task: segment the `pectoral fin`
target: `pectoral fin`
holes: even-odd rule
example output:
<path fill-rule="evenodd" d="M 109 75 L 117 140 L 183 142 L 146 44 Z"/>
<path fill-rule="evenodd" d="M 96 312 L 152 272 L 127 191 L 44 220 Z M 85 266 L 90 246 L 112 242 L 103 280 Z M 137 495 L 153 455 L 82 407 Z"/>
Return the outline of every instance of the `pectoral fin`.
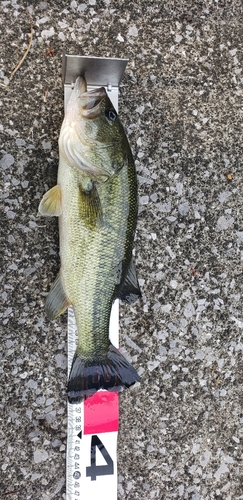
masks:
<path fill-rule="evenodd" d="M 94 183 L 90 180 L 85 186 L 79 185 L 79 192 L 80 196 L 79 197 L 80 207 L 79 214 L 80 212 L 80 217 L 87 228 L 93 230 L 102 222 L 102 209 L 100 200 L 98 192 L 96 187 Z"/>
<path fill-rule="evenodd" d="M 63 288 L 60 275 L 58 275 L 47 297 L 45 308 L 46 313 L 49 319 L 52 320 L 56 318 L 58 316 L 63 313 L 70 304 L 70 302 L 66 296 L 65 292 Z"/>
<path fill-rule="evenodd" d="M 118 298 L 124 302 L 130 304 L 135 301 L 139 298 L 141 297 L 141 293 L 138 281 L 136 274 L 135 266 L 132 258 L 130 264 L 130 265 L 125 279 L 119 291 Z"/>
<path fill-rule="evenodd" d="M 59 184 L 57 184 L 45 193 L 39 205 L 39 211 L 41 215 L 48 216 L 58 216 L 62 213 L 61 200 L 61 188 Z"/>

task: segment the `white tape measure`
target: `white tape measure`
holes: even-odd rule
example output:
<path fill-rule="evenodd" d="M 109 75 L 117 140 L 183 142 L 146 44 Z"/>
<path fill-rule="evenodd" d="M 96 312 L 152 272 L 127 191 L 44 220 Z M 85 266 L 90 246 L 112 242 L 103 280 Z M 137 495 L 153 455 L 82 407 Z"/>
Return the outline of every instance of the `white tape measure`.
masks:
<path fill-rule="evenodd" d="M 101 390 L 96 393 L 84 402 L 77 404 L 68 404 L 68 425 L 66 471 L 66 500 L 96 500 L 98 496 L 107 500 L 117 500 L 117 442 L 119 415 L 118 398 L 118 392 L 110 392 Z M 89 90 L 95 87 L 105 86 L 116 110 L 118 110 L 118 87 L 128 60 L 124 59 L 98 58 L 65 55 L 63 67 L 64 87 L 64 104 L 66 109 L 67 103 L 72 91 L 72 86 L 78 75 L 85 74 Z M 77 333 L 74 314 L 71 306 L 68 310 L 68 374 L 70 370 L 77 343 Z M 119 301 L 116 300 L 112 308 L 110 322 L 110 340 L 115 347 L 119 348 Z"/>
<path fill-rule="evenodd" d="M 68 431 L 67 448 L 66 471 L 66 496 L 67 500 L 94 500 L 103 491 L 107 500 L 117 500 L 117 455 L 118 413 L 118 392 L 99 391 L 84 402 L 77 404 L 72 404 L 68 403 Z M 74 315 L 71 306 L 68 311 L 68 371 L 70 370 L 74 353 L 76 349 L 77 339 L 77 334 Z M 119 310 L 118 301 L 116 301 L 112 309 L 110 324 L 110 331 L 112 331 L 112 343 L 118 348 L 118 318 Z"/>

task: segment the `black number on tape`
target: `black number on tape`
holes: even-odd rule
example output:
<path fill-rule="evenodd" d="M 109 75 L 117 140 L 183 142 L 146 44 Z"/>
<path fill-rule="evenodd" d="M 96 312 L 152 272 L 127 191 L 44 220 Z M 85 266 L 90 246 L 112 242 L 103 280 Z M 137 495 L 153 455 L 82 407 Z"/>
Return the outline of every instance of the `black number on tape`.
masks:
<path fill-rule="evenodd" d="M 97 435 L 93 435 L 91 441 L 91 466 L 87 467 L 86 468 L 86 476 L 91 478 L 92 482 L 94 479 L 95 481 L 97 476 L 110 475 L 114 474 L 114 466 L 113 461 L 111 457 L 103 444 L 100 440 Z M 106 462 L 107 465 L 103 465 L 97 466 L 96 463 L 96 447 L 98 448 Z"/>

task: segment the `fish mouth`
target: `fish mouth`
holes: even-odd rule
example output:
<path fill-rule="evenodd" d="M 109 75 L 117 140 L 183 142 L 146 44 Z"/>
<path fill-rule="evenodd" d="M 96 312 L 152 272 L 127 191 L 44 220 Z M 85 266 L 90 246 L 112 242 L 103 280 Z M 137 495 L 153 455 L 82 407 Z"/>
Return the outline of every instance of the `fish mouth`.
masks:
<path fill-rule="evenodd" d="M 88 91 L 87 90 L 87 86 L 85 78 L 80 75 L 76 80 L 74 89 L 78 92 L 79 103 L 82 116 L 89 119 L 98 117 L 101 113 L 101 106 L 102 102 L 106 97 L 106 92 L 104 87 Z"/>
<path fill-rule="evenodd" d="M 80 99 L 81 110 L 82 116 L 89 119 L 96 118 L 101 115 L 102 102 L 106 97 L 106 93 L 104 88 L 99 88 L 101 89 L 97 89 L 89 91 L 84 92 L 81 96 Z"/>

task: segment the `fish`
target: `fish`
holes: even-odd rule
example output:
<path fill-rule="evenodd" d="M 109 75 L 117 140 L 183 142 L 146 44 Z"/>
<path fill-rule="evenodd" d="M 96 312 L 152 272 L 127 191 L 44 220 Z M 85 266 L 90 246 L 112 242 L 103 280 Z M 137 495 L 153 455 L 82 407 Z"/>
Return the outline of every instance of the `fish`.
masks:
<path fill-rule="evenodd" d="M 142 297 L 135 269 L 132 252 L 137 219 L 137 182 L 136 171 L 132 154 L 123 126 L 113 105 L 104 87 L 88 91 L 85 76 L 79 76 L 75 83 L 61 128 L 59 138 L 59 160 L 57 184 L 45 193 L 39 205 L 39 214 L 46 216 L 59 216 L 60 270 L 46 299 L 45 310 L 49 320 L 55 319 L 71 305 L 73 309 L 78 333 L 78 341 L 69 376 L 67 391 L 69 403 L 77 403 L 93 394 L 100 389 L 117 392 L 141 380 L 136 370 L 109 340 L 109 324 L 112 305 L 117 298 L 128 304 Z"/>

